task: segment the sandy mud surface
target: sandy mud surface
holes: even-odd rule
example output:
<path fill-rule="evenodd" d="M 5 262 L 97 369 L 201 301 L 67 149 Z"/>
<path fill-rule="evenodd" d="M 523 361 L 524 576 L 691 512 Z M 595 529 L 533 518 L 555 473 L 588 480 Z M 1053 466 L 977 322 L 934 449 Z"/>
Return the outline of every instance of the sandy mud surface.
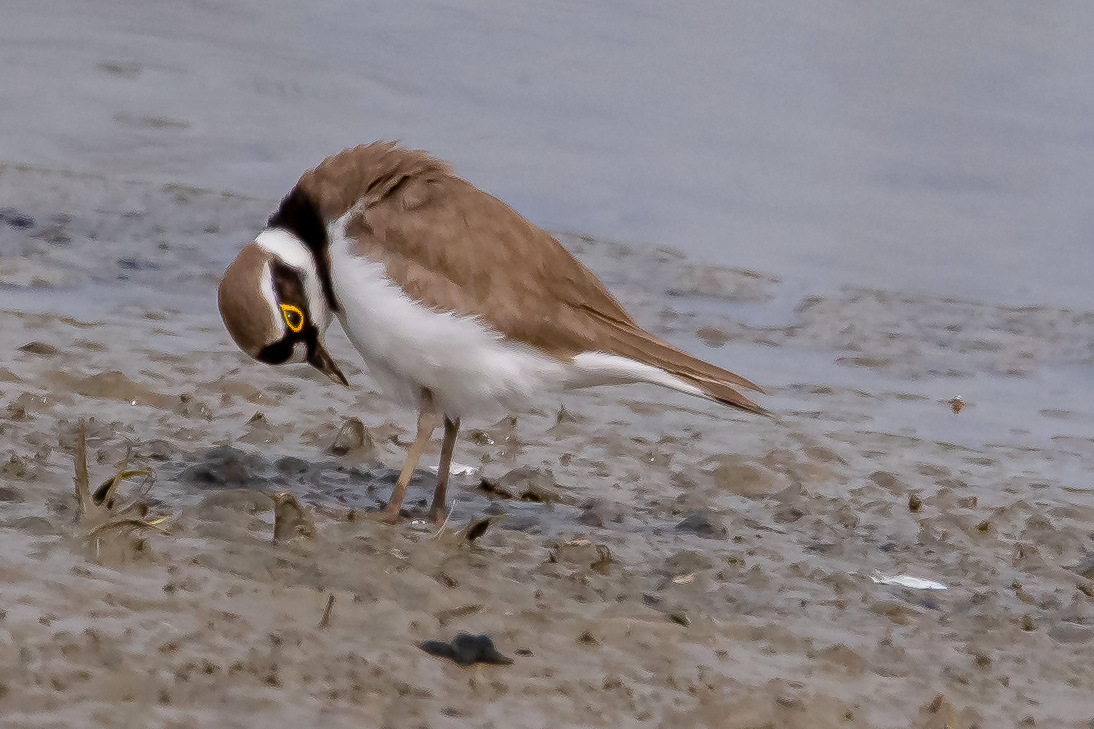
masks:
<path fill-rule="evenodd" d="M 1094 446 L 1089 388 L 1094 352 L 1094 312 L 925 297 L 861 286 L 826 292 L 794 291 L 773 274 L 702 265 L 673 252 L 563 235 L 564 242 L 603 276 L 640 322 L 672 341 L 768 386 L 772 419 L 751 418 L 651 387 L 603 389 L 537 402 L 533 410 L 492 422 L 467 422 L 457 448 L 453 514 L 442 531 L 412 519 L 394 529 L 368 518 L 385 500 L 412 435 L 413 415 L 377 394 L 355 353 L 335 326 L 329 343 L 353 387 L 336 388 L 306 367 L 271 368 L 253 363 L 232 345 L 215 312 L 215 283 L 224 265 L 259 228 L 275 202 L 178 187 L 161 188 L 11 165 L 0 167 L 0 633 L 0 724 L 24 727 L 344 727 L 1089 727 L 1094 719 Z M 124 469 L 132 471 L 99 523 L 79 515 L 73 482 L 83 421 L 91 490 Z M 483 633 L 511 663 L 462 666 L 418 646 Z M 275 533 L 274 493 L 292 493 L 304 512 Z M 411 487 L 408 506 L 424 505 L 433 477 L 424 467 Z M 917 589 L 883 581 L 900 574 L 940 583 L 946 590 Z"/>

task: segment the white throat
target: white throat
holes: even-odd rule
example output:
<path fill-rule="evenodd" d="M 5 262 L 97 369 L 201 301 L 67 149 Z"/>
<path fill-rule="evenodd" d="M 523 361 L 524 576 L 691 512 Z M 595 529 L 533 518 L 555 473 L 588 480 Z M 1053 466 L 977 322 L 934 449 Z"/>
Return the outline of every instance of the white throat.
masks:
<path fill-rule="evenodd" d="M 311 251 L 304 242 L 291 232 L 282 228 L 266 228 L 255 239 L 256 244 L 277 258 L 283 263 L 300 271 L 304 285 L 311 317 L 322 332 L 329 326 L 332 316 L 324 295 L 315 260 Z"/>

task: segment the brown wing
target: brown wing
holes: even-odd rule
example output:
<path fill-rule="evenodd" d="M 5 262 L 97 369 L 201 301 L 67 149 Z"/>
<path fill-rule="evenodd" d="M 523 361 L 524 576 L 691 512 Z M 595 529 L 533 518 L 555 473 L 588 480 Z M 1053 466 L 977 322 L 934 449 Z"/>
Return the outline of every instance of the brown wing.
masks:
<path fill-rule="evenodd" d="M 359 204 L 347 225 L 347 235 L 357 240 L 359 254 L 383 263 L 389 275 L 414 299 L 432 307 L 475 316 L 509 338 L 531 345 L 562 360 L 585 351 L 603 351 L 653 365 L 686 379 L 720 402 L 753 412 L 765 412 L 732 387 L 761 390 L 748 380 L 675 349 L 640 328 L 598 279 L 551 236 L 534 225 L 504 203 L 452 174 L 448 167 L 419 152 L 409 152 L 390 145 L 371 145 L 342 153 L 354 158 L 336 165 L 329 160 L 312 172 L 320 174 L 325 165 L 344 170 L 358 181 Z M 326 206 L 336 217 L 350 205 L 343 197 L 337 204 Z"/>
<path fill-rule="evenodd" d="M 428 305 L 478 317 L 508 337 L 529 344 L 564 359 L 597 346 L 597 322 L 588 312 L 598 312 L 633 325 L 630 317 L 590 271 L 581 264 L 553 238 L 521 217 L 505 204 L 455 177 L 408 180 L 390 194 L 366 207 L 347 227 L 347 233 L 358 240 L 360 254 L 384 262 L 388 273 L 413 298 Z"/>

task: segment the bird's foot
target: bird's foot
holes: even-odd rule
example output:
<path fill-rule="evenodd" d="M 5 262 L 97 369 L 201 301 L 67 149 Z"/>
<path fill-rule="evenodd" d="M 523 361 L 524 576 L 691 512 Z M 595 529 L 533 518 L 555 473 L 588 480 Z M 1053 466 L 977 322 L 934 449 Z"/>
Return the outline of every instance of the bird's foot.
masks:
<path fill-rule="evenodd" d="M 428 513 L 428 517 L 436 527 L 443 527 L 447 521 L 450 512 L 448 508 L 444 506 L 438 506 L 434 505 Z"/>
<path fill-rule="evenodd" d="M 394 509 L 390 504 L 378 513 L 376 518 L 381 522 L 386 524 L 393 525 L 400 523 L 402 519 L 402 510 L 397 505 Z"/>

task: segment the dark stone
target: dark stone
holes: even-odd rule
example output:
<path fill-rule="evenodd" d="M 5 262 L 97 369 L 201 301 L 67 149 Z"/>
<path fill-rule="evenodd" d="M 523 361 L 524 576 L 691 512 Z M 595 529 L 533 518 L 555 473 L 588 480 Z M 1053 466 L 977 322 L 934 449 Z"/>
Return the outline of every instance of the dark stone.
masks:
<path fill-rule="evenodd" d="M 66 223 L 59 222 L 48 226 L 31 235 L 32 237 L 43 240 L 50 244 L 61 245 L 70 243 L 72 239 L 66 229 Z"/>
<path fill-rule="evenodd" d="M 21 492 L 14 488 L 9 486 L 0 486 L 0 502 L 21 503 L 25 501 L 25 500 Z"/>
<path fill-rule="evenodd" d="M 245 488 L 258 478 L 256 458 L 230 446 L 222 446 L 209 451 L 204 455 L 204 462 L 188 467 L 179 474 L 179 481 L 206 488 Z"/>
<path fill-rule="evenodd" d="M 705 511 L 699 511 L 689 515 L 674 527 L 677 531 L 691 533 L 704 538 L 717 539 L 723 539 L 728 535 L 728 531 L 717 516 Z"/>
<path fill-rule="evenodd" d="M 625 507 L 619 503 L 600 499 L 593 499 L 582 505 L 583 511 L 577 520 L 579 523 L 595 527 L 602 527 L 607 523 L 623 523 L 625 514 Z"/>
<path fill-rule="evenodd" d="M 799 508 L 792 506 L 785 506 L 775 511 L 772 519 L 777 523 L 792 523 L 798 521 L 804 516 L 804 512 Z"/>
<path fill-rule="evenodd" d="M 51 357 L 59 354 L 59 349 L 52 345 L 38 341 L 32 341 L 18 347 L 19 351 L 42 356 Z"/>
<path fill-rule="evenodd" d="M 469 542 L 473 542 L 484 535 L 495 517 L 485 517 L 473 521 L 467 528 L 465 535 L 465 539 Z"/>
<path fill-rule="evenodd" d="M 300 476 L 308 472 L 312 465 L 307 460 L 292 456 L 285 456 L 277 460 L 274 465 L 278 471 L 284 474 Z"/>
<path fill-rule="evenodd" d="M 465 666 L 481 663 L 500 665 L 511 665 L 515 661 L 497 651 L 491 638 L 485 634 L 475 635 L 460 632 L 451 642 L 437 641 L 427 641 L 420 644 L 420 648 L 429 654 L 439 657 L 448 658 L 460 665 Z"/>
<path fill-rule="evenodd" d="M 495 482 L 484 478 L 480 484 L 480 488 L 502 498 L 518 498 L 523 501 L 542 503 L 569 503 L 573 501 L 563 495 L 559 486 L 550 470 L 531 467 L 520 467 L 507 473 Z"/>
<path fill-rule="evenodd" d="M 124 270 L 140 271 L 151 270 L 159 270 L 160 266 L 156 262 L 130 257 L 119 258 L 117 263 L 120 268 Z"/>
<path fill-rule="evenodd" d="M 8 207 L 0 208 L 0 222 L 14 228 L 28 228 L 34 226 L 34 220 L 31 216 L 21 213 L 14 208 Z"/>

